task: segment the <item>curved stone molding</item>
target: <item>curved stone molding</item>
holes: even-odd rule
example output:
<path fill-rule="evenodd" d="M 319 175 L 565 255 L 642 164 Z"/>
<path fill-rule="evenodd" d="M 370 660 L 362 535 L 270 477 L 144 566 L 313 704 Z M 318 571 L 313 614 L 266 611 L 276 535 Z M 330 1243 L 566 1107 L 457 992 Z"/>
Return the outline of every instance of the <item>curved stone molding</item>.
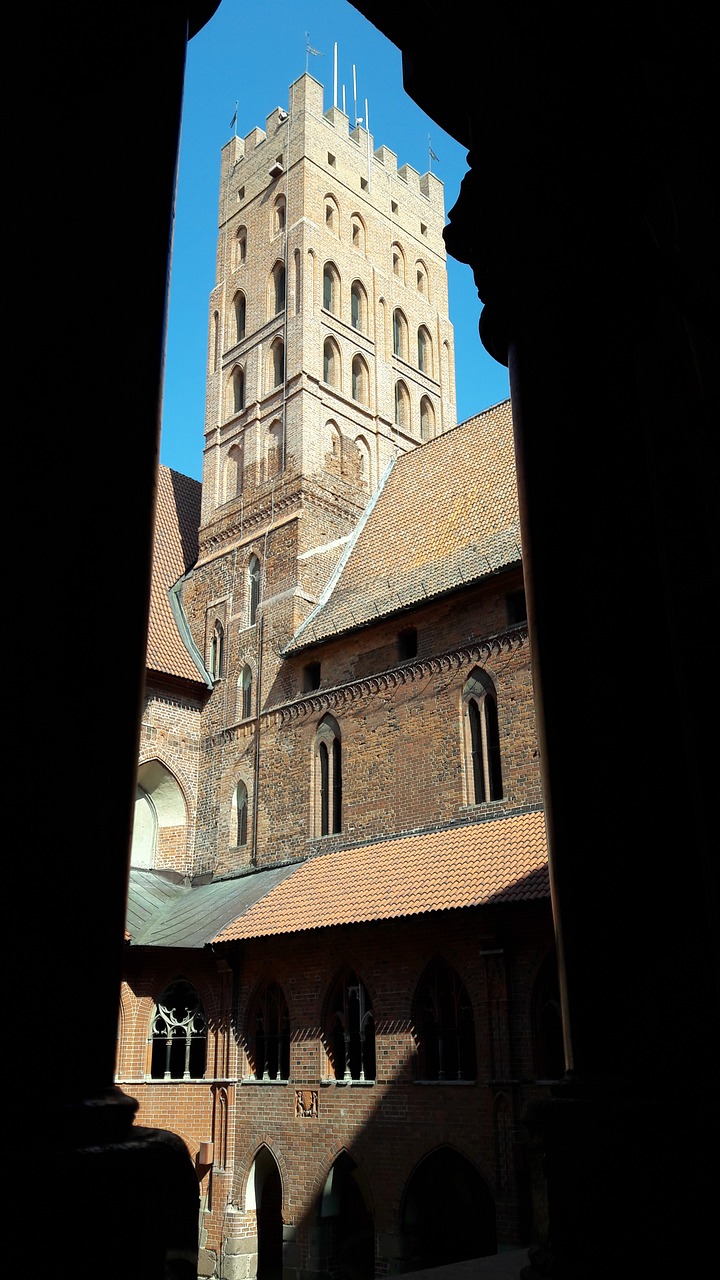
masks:
<path fill-rule="evenodd" d="M 415 659 L 400 666 L 329 689 L 316 691 L 291 703 L 272 709 L 280 724 L 286 723 L 334 708 L 343 708 L 355 702 L 415 681 L 420 678 L 461 670 L 478 662 L 483 663 L 520 647 L 528 638 L 528 626 L 524 624 L 482 641 L 476 641 L 469 644 L 426 659 Z"/>

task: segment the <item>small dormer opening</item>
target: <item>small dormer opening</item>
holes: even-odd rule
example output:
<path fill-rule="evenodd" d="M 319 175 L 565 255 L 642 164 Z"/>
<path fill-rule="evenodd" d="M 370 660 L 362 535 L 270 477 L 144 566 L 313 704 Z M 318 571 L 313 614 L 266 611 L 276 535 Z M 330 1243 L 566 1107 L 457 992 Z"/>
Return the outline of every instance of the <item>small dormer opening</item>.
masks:
<path fill-rule="evenodd" d="M 319 661 L 315 661 L 306 664 L 303 670 L 303 692 L 309 692 L 319 688 L 321 675 L 321 665 Z"/>
<path fill-rule="evenodd" d="M 509 625 L 517 625 L 527 620 L 527 610 L 525 592 L 523 588 L 510 593 L 506 596 L 507 620 Z"/>
<path fill-rule="evenodd" d="M 417 656 L 417 629 L 414 627 L 407 627 L 400 631 L 398 638 L 398 652 L 400 660 L 407 660 Z"/>

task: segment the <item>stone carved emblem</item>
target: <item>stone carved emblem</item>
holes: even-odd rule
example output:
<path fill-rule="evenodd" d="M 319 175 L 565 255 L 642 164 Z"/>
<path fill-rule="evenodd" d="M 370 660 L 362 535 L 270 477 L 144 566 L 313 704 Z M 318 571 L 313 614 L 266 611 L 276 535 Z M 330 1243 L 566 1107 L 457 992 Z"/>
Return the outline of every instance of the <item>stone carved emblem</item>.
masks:
<path fill-rule="evenodd" d="M 318 1114 L 318 1090 L 298 1089 L 295 1092 L 295 1114 L 296 1118 L 317 1118 Z"/>

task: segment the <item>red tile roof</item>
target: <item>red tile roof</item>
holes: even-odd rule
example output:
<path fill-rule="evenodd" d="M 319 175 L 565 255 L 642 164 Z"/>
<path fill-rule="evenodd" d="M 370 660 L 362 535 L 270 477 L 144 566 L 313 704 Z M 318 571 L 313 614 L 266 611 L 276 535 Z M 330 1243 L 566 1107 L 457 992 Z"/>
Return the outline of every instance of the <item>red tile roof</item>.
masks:
<path fill-rule="evenodd" d="M 549 898 L 544 812 L 537 810 L 498 819 L 400 837 L 359 847 L 313 856 L 212 939 L 221 942 L 277 935 L 337 925 L 365 922 L 475 906 Z"/>
<path fill-rule="evenodd" d="M 284 651 L 293 652 L 480 579 L 521 561 L 521 541 L 511 406 L 509 399 L 399 457 L 369 504 L 321 600 Z"/>
<path fill-rule="evenodd" d="M 202 677 L 182 641 L 170 604 L 168 591 L 197 560 L 201 499 L 201 483 L 161 465 L 159 471 L 153 547 L 150 611 L 146 655 L 146 668 L 165 674 L 201 682 Z"/>

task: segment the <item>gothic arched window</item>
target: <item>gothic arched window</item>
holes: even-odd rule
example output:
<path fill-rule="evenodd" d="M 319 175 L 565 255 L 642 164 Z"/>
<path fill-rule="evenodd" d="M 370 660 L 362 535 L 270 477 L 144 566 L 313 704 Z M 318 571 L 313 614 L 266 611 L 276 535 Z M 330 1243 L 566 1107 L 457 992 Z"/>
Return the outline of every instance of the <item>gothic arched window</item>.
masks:
<path fill-rule="evenodd" d="M 486 673 L 476 668 L 463 688 L 463 711 L 465 730 L 465 756 L 468 803 L 477 804 L 502 799 L 503 793 L 496 694 L 492 682 Z"/>
<path fill-rule="evenodd" d="M 360 282 L 356 280 L 351 284 L 351 323 L 353 328 L 361 332 L 367 332 L 367 322 L 368 310 L 367 295 L 363 286 Z"/>
<path fill-rule="evenodd" d="M 214 680 L 218 680 L 222 677 L 224 664 L 224 630 L 222 624 L 219 619 L 215 623 L 212 632 L 210 642 L 210 656 L 209 667 L 210 673 Z"/>
<path fill-rule="evenodd" d="M 248 831 L 248 794 L 245 782 L 239 781 L 233 795 L 233 804 L 235 844 L 239 847 L 247 845 Z"/>
<path fill-rule="evenodd" d="M 433 437 L 435 432 L 435 415 L 431 400 L 428 396 L 423 396 L 420 405 L 420 434 L 422 440 L 427 440 Z"/>
<path fill-rule="evenodd" d="M 404 254 L 399 244 L 394 243 L 392 247 L 392 266 L 393 274 L 404 283 L 405 281 L 405 263 Z"/>
<path fill-rule="evenodd" d="M 224 501 L 229 501 L 237 497 L 242 492 L 243 468 L 243 449 L 242 442 L 234 445 L 229 449 L 224 472 Z"/>
<path fill-rule="evenodd" d="M 417 343 L 418 353 L 418 370 L 432 376 L 433 371 L 432 352 L 432 344 L 429 332 L 425 326 L 421 326 L 418 331 Z"/>
<path fill-rule="evenodd" d="M 323 836 L 336 833 L 342 830 L 342 753 L 340 729 L 334 717 L 328 715 L 320 722 L 315 739 L 315 823 L 316 835 Z"/>
<path fill-rule="evenodd" d="M 272 389 L 283 384 L 285 373 L 284 348 L 284 344 L 281 338 L 277 338 L 272 344 L 270 352 L 270 376 Z"/>
<path fill-rule="evenodd" d="M 269 427 L 267 441 L 267 478 L 270 479 L 281 472 L 283 468 L 283 423 L 279 420 L 275 420 Z"/>
<path fill-rule="evenodd" d="M 285 230 L 286 220 L 286 200 L 284 195 L 280 194 L 276 199 L 274 206 L 273 217 L 273 231 L 276 234 Z"/>
<path fill-rule="evenodd" d="M 473 1080 L 477 1074 L 474 1017 L 471 1003 L 465 987 L 456 971 L 442 958 L 436 957 L 426 969 L 419 983 L 414 1005 L 416 1028 L 419 1040 L 419 1075 L 422 1080 Z"/>
<path fill-rule="evenodd" d="M 408 326 L 406 318 L 403 312 L 397 307 L 393 313 L 393 351 L 395 355 L 407 361 L 408 357 Z"/>
<path fill-rule="evenodd" d="M 369 377 L 367 365 L 361 356 L 356 354 L 353 358 L 352 365 L 352 395 L 353 399 L 362 404 L 367 405 L 369 402 Z"/>
<path fill-rule="evenodd" d="M 246 326 L 246 299 L 244 293 L 240 292 L 235 296 L 233 307 L 234 308 L 235 328 L 235 340 L 240 341 L 245 338 Z"/>
<path fill-rule="evenodd" d="M 248 567 L 249 589 L 249 621 L 250 625 L 255 625 L 261 594 L 261 568 L 259 559 L 255 554 L 251 554 Z"/>
<path fill-rule="evenodd" d="M 241 367 L 237 367 L 233 370 L 232 381 L 233 407 L 233 412 L 237 413 L 243 409 L 245 405 L 245 382 L 244 371 Z"/>
<path fill-rule="evenodd" d="M 279 262 L 275 264 L 272 273 L 272 303 L 271 310 L 272 314 L 278 314 L 284 310 L 285 304 L 285 267 L 283 263 Z"/>
<path fill-rule="evenodd" d="M 323 345 L 323 381 L 332 386 L 339 387 L 341 378 L 341 367 L 340 352 L 338 347 L 332 338 L 326 338 Z"/>
<path fill-rule="evenodd" d="M 234 265 L 236 268 L 241 265 L 246 261 L 247 253 L 247 228 L 241 225 L 236 233 L 235 242 Z"/>
<path fill-rule="evenodd" d="M 252 672 L 249 665 L 245 664 L 242 669 L 239 682 L 239 698 L 241 718 L 246 719 L 252 717 Z"/>
<path fill-rule="evenodd" d="M 374 1080 L 376 1072 L 375 1033 L 372 1004 L 366 989 L 354 971 L 348 969 L 339 978 L 334 987 L 329 1001 L 327 1035 L 334 1075 L 337 1080 L 351 1081 Z"/>
<path fill-rule="evenodd" d="M 151 1022 L 152 1054 L 151 1061 L 151 1078 L 156 1079 L 197 1079 L 204 1076 L 206 1063 L 206 1041 L 207 1035 L 205 1014 L 199 995 L 193 985 L 185 979 L 179 978 L 167 987 L 158 1000 Z"/>
<path fill-rule="evenodd" d="M 404 430 L 410 431 L 411 426 L 411 421 L 410 398 L 407 387 L 403 381 L 399 380 L 396 384 L 395 389 L 395 422 L 397 426 Z"/>
<path fill-rule="evenodd" d="M 288 1010 L 283 992 L 277 983 L 270 983 L 256 997 L 251 1006 L 248 1022 L 248 1054 L 255 1079 L 288 1080 L 290 1075 L 290 1034 Z"/>
<path fill-rule="evenodd" d="M 339 314 L 340 304 L 340 278 L 336 267 L 329 261 L 324 267 L 323 274 L 323 307 L 328 311 L 336 315 Z"/>

